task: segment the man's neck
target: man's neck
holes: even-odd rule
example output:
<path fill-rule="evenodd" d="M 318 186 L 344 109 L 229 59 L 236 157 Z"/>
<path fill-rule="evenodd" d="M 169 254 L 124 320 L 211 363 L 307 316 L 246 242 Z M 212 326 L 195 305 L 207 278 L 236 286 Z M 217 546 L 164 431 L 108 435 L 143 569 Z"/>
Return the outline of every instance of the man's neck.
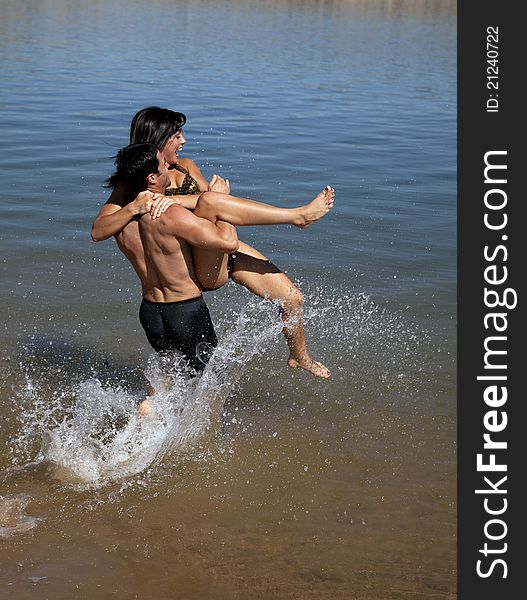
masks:
<path fill-rule="evenodd" d="M 150 191 L 154 193 L 165 194 L 166 188 L 156 184 L 150 184 L 152 185 L 148 185 L 147 190 Z"/>

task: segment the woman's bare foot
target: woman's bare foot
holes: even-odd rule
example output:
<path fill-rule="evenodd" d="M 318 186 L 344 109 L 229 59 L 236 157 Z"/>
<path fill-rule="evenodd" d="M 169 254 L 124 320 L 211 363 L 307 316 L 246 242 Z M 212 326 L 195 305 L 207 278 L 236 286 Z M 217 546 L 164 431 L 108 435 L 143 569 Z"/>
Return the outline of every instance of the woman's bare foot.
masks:
<path fill-rule="evenodd" d="M 292 368 L 301 368 L 309 372 L 318 377 L 323 378 L 329 378 L 331 374 L 330 370 L 321 363 L 313 360 L 309 356 L 304 359 L 295 359 L 291 357 L 288 360 L 288 366 Z"/>
<path fill-rule="evenodd" d="M 329 212 L 334 207 L 334 190 L 331 186 L 326 186 L 323 191 L 316 196 L 310 203 L 299 209 L 300 215 L 298 221 L 295 225 L 302 229 L 306 229 Z"/>

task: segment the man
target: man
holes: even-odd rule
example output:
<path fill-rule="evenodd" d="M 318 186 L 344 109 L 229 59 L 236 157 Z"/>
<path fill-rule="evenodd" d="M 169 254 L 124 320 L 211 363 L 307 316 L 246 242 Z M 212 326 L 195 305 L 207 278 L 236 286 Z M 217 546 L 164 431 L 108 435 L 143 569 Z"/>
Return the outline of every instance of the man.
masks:
<path fill-rule="evenodd" d="M 149 213 L 138 215 L 116 236 L 118 246 L 131 262 L 142 283 L 143 298 L 140 309 L 140 320 L 151 346 L 159 353 L 179 352 L 185 359 L 193 375 L 202 371 L 208 358 L 207 353 L 199 350 L 205 348 L 211 350 L 218 344 L 209 312 L 201 293 L 201 289 L 195 274 L 190 245 L 232 253 L 238 249 L 238 238 L 234 226 L 221 220 L 211 221 L 198 216 L 174 202 L 164 213 L 162 218 L 152 219 Z M 133 144 L 119 151 L 115 162 L 116 170 L 108 180 L 109 188 L 124 182 L 130 190 L 130 198 L 134 199 L 143 190 L 162 194 L 169 184 L 168 164 L 155 146 L 151 144 Z M 148 412 L 148 400 L 140 404 L 140 412 Z"/>
<path fill-rule="evenodd" d="M 228 183 L 215 175 L 209 184 L 209 190 L 201 193 L 192 201 L 193 217 L 202 217 L 190 222 L 184 218 L 181 207 L 172 212 L 178 222 L 181 237 L 193 246 L 191 264 L 188 245 L 183 252 L 193 284 L 191 292 L 196 293 L 197 289 L 216 289 L 224 284 L 230 275 L 234 281 L 260 297 L 267 298 L 279 305 L 285 325 L 283 330 L 290 353 L 288 365 L 293 368 L 302 368 L 319 377 L 326 378 L 330 376 L 330 370 L 310 357 L 305 340 L 302 313 L 302 295 L 286 276 L 262 255 L 243 243 L 239 243 L 240 252 L 225 252 L 226 245 L 203 238 L 203 233 L 212 230 L 216 234 L 236 236 L 233 225 L 257 225 L 290 224 L 304 229 L 327 214 L 334 206 L 334 189 L 327 185 L 310 203 L 293 208 L 283 208 L 232 196 L 228 192 Z M 143 247 L 148 237 L 147 231 L 158 231 L 146 214 L 152 209 L 151 219 L 159 217 L 173 201 L 163 195 L 170 180 L 166 163 L 157 169 L 163 159 L 157 153 L 157 146 L 146 143 L 131 145 L 120 152 L 116 163 L 118 170 L 108 181 L 110 187 L 114 188 L 110 199 L 101 210 L 92 227 L 92 238 L 97 241 L 115 234 L 120 248 L 130 259 L 142 282 L 146 281 L 149 270 L 145 262 Z M 163 273 L 170 274 L 165 252 L 158 258 L 163 261 Z M 176 286 L 178 274 L 177 269 L 170 281 Z M 158 294 L 159 302 L 171 302 L 162 294 Z M 120 189 L 120 201 L 113 197 Z M 142 314 L 148 312 L 143 302 Z"/>

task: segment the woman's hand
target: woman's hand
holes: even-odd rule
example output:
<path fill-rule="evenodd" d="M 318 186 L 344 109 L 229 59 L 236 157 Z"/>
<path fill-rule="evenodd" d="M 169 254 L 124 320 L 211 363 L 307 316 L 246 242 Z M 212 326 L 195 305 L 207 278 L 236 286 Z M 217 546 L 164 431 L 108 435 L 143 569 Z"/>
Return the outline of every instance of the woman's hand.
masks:
<path fill-rule="evenodd" d="M 156 193 L 146 190 L 139 193 L 132 203 L 134 215 L 143 215 L 149 212 L 152 219 L 158 219 L 172 204 L 180 204 L 180 202 L 171 198 L 165 196 L 162 194 Z"/>
<path fill-rule="evenodd" d="M 179 201 L 163 195 L 161 194 L 153 194 L 149 209 L 150 215 L 153 220 L 159 218 L 168 208 L 174 204 L 182 205 Z"/>
<path fill-rule="evenodd" d="M 230 193 L 230 183 L 228 179 L 224 179 L 218 175 L 214 174 L 211 179 L 208 185 L 208 190 L 211 191 L 228 194 Z"/>
<path fill-rule="evenodd" d="M 154 193 L 147 190 L 140 192 L 132 202 L 131 207 L 135 215 L 141 215 L 145 214 L 150 211 L 150 210 L 154 196 Z"/>

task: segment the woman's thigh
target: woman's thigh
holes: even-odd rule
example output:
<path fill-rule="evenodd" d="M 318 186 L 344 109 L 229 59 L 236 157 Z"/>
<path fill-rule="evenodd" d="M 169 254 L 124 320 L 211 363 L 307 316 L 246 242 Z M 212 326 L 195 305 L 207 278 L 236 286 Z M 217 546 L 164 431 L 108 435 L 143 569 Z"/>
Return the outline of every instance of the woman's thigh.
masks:
<path fill-rule="evenodd" d="M 297 288 L 285 274 L 275 265 L 271 262 L 262 253 L 241 241 L 239 248 L 235 254 L 231 276 L 234 282 L 245 287 L 251 292 L 261 297 L 274 301 L 286 300 L 298 292 Z"/>
<path fill-rule="evenodd" d="M 196 276 L 203 289 L 208 290 L 217 289 L 223 286 L 228 280 L 227 264 L 229 255 L 215 250 L 209 250 L 201 248 L 192 247 L 193 263 Z"/>

